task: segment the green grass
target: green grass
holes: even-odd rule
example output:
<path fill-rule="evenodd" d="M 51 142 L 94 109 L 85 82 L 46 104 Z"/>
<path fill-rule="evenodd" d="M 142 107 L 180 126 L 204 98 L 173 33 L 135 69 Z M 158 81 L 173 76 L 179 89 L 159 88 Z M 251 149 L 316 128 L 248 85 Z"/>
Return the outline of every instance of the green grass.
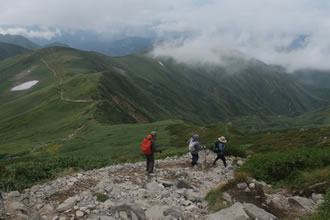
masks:
<path fill-rule="evenodd" d="M 109 196 L 108 196 L 104 194 L 98 193 L 94 193 L 93 196 L 96 196 L 97 200 L 97 201 L 102 202 L 104 202 L 109 199 Z"/>
<path fill-rule="evenodd" d="M 209 209 L 214 212 L 216 212 L 227 207 L 228 206 L 224 204 L 223 195 L 221 188 L 222 187 L 218 187 L 218 188 L 212 190 L 208 192 L 205 198 L 205 199 L 208 203 Z"/>

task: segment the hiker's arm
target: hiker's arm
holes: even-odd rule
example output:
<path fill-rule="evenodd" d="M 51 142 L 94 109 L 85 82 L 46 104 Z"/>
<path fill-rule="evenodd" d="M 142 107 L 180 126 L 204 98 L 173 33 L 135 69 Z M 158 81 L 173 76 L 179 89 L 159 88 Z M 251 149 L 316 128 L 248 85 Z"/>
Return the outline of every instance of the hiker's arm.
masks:
<path fill-rule="evenodd" d="M 161 150 L 159 150 L 156 148 L 156 144 L 155 141 L 152 141 L 152 145 L 151 148 L 152 152 L 161 152 Z"/>
<path fill-rule="evenodd" d="M 198 150 L 203 150 L 204 149 L 203 145 L 202 147 L 198 141 L 195 143 L 195 149 Z"/>

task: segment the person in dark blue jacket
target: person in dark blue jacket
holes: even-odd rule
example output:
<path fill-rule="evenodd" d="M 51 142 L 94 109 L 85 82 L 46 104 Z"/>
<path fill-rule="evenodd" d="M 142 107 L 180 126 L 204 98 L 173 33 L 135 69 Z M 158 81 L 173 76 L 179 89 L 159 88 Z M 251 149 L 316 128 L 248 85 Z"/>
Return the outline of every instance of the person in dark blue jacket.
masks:
<path fill-rule="evenodd" d="M 222 136 L 217 140 L 219 141 L 215 142 L 214 147 L 214 151 L 217 155 L 217 156 L 214 161 L 213 164 L 215 167 L 217 160 L 221 159 L 222 160 L 225 167 L 227 166 L 225 157 L 224 153 L 225 147 L 225 145 L 227 142 L 226 138 L 223 136 Z"/>

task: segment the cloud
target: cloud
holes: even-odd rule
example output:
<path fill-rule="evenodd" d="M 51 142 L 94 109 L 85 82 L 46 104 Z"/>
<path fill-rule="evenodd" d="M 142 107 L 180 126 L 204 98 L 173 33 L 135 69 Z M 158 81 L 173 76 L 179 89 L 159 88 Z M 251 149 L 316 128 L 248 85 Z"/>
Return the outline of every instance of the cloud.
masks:
<path fill-rule="evenodd" d="M 84 0 L 59 0 L 55 1 L 45 0 L 31 0 L 27 1 L 11 0 L 3 0 L 0 10 L 0 25 L 7 25 L 23 27 L 33 25 L 56 28 L 62 31 L 57 32 L 50 28 L 48 32 L 40 30 L 35 33 L 27 30 L 19 32 L 28 36 L 36 36 L 50 38 L 57 34 L 82 30 L 93 31 L 107 39 L 124 32 L 128 35 L 136 35 L 143 36 L 152 33 L 162 39 L 174 33 L 182 33 L 183 38 L 177 38 L 172 42 L 157 45 L 153 54 L 157 56 L 170 56 L 177 59 L 181 62 L 210 63 L 221 63 L 229 51 L 238 51 L 271 64 L 285 65 L 289 70 L 305 68 L 330 69 L 330 40 L 330 2 L 326 0 L 245 0 L 169 0 L 164 1 L 146 0 L 124 0 L 118 1 L 100 0 L 96 1 Z"/>
<path fill-rule="evenodd" d="M 16 28 L 0 28 L 0 34 L 6 35 L 4 34 L 17 35 L 22 35 L 31 38 L 41 38 L 49 40 L 57 36 L 59 36 L 61 35 L 61 31 L 58 29 L 52 31 L 46 28 L 39 30 L 29 30 L 26 28 L 18 27 L 14 27 Z"/>

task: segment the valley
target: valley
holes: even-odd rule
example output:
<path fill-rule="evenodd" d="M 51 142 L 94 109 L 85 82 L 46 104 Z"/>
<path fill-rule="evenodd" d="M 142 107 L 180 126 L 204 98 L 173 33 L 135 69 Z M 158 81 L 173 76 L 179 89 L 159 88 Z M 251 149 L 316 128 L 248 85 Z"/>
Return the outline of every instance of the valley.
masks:
<path fill-rule="evenodd" d="M 189 66 L 177 63 L 173 60 L 156 58 L 144 53 L 118 57 L 111 57 L 93 52 L 87 52 L 65 47 L 49 47 L 9 57 L 0 62 L 0 180 L 7 190 L 22 190 L 70 174 L 117 164 L 139 162 L 145 160 L 140 150 L 141 140 L 152 130 L 157 130 L 157 145 L 164 152 L 156 156 L 157 160 L 180 155 L 187 155 L 187 141 L 192 133 L 198 133 L 202 144 L 212 151 L 214 141 L 221 135 L 225 136 L 229 141 L 226 155 L 240 159 L 250 157 L 237 172 L 243 172 L 249 177 L 264 181 L 276 188 L 282 188 L 292 191 L 305 189 L 312 185 L 330 180 L 329 158 L 330 148 L 329 136 L 330 124 L 329 100 L 320 94 L 326 94 L 327 88 L 311 89 L 295 77 L 259 61 L 251 60 L 241 65 L 234 73 L 222 66 Z M 16 91 L 10 91 L 25 82 L 39 82 L 27 89 Z"/>

